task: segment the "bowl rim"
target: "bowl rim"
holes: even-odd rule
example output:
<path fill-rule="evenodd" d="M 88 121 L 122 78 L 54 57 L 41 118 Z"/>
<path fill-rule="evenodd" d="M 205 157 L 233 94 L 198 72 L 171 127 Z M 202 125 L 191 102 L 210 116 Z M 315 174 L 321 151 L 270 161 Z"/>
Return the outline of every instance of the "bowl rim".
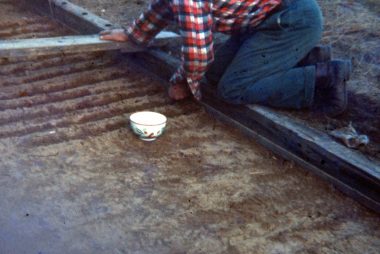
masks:
<path fill-rule="evenodd" d="M 129 118 L 130 122 L 136 124 L 136 125 L 147 126 L 157 126 L 162 125 L 167 123 L 167 117 L 164 115 L 160 113 L 152 111 L 139 111 L 135 112 L 131 114 L 130 114 Z M 137 113 L 151 113 L 158 114 L 164 117 L 165 118 L 164 122 L 156 124 L 149 124 L 137 123 L 137 122 L 132 120 L 131 117 L 133 115 Z"/>
<path fill-rule="evenodd" d="M 143 124 L 135 122 L 131 120 L 130 119 L 131 122 L 137 125 L 144 126 L 157 126 L 161 125 L 166 124 L 167 121 L 164 122 L 159 124 Z"/>

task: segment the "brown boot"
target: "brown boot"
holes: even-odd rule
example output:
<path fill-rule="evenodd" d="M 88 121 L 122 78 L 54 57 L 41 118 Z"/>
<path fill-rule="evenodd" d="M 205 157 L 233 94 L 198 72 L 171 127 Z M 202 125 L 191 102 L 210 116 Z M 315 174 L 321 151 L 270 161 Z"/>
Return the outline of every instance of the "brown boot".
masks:
<path fill-rule="evenodd" d="M 347 96 L 346 81 L 349 80 L 350 75 L 352 68 L 351 62 L 342 60 L 335 60 L 325 63 L 320 63 L 316 64 L 316 95 L 319 95 L 322 103 L 322 111 L 327 115 L 331 117 L 335 117 L 341 114 L 346 110 L 347 106 Z"/>
<path fill-rule="evenodd" d="M 298 66 L 303 66 L 314 65 L 318 63 L 327 62 L 331 60 L 332 58 L 332 47 L 329 45 L 318 45 L 311 50 L 297 65 Z"/>

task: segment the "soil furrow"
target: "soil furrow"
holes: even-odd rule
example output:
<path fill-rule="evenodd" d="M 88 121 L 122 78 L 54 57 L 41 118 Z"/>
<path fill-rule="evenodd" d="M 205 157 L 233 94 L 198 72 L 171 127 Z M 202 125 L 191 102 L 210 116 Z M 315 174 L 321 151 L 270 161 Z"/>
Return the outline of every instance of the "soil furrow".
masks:
<path fill-rule="evenodd" d="M 127 91 L 110 92 L 105 94 L 85 96 L 85 97 L 76 99 L 68 100 L 61 102 L 42 105 L 38 105 L 34 107 L 30 108 L 23 108 L 7 110 L 0 112 L 0 125 L 7 124 L 12 123 L 10 122 L 24 121 L 38 117 L 63 113 L 70 112 L 82 109 L 106 105 L 111 103 L 128 99 L 132 99 L 136 103 L 143 100 L 147 98 L 157 99 L 159 96 L 159 100 L 163 100 L 162 95 L 158 96 L 156 95 L 161 93 L 161 88 L 157 88 L 148 92 L 139 90 L 131 92 Z"/>
<path fill-rule="evenodd" d="M 52 23 L 52 21 L 50 18 L 41 16 L 35 16 L 31 17 L 25 17 L 15 20 L 1 20 L 0 23 L 0 32 L 1 32 L 8 29 L 17 29 L 20 27 L 31 25 L 45 24 Z M 1 5 L 0 8 L 2 8 Z"/>
<path fill-rule="evenodd" d="M 69 142 L 73 140 L 84 139 L 87 137 L 94 137 L 102 134 L 106 132 L 110 132 L 127 126 L 127 120 L 124 118 L 119 116 L 104 122 L 96 122 L 90 123 L 84 128 L 77 128 L 74 126 L 70 128 L 62 130 L 62 132 L 58 130 L 53 133 L 45 133 L 33 134 L 31 137 L 23 138 L 18 144 L 25 147 L 31 147 L 46 146 L 65 142 Z"/>
<path fill-rule="evenodd" d="M 8 86 L 16 86 L 22 84 L 28 83 L 41 80 L 44 80 L 61 77 L 65 79 L 66 75 L 77 73 L 81 73 L 86 71 L 98 69 L 97 70 L 98 73 L 102 73 L 105 68 L 112 66 L 113 62 L 111 61 L 106 62 L 99 61 L 87 62 L 80 64 L 76 65 L 72 65 L 62 66 L 62 68 L 58 68 L 54 67 L 54 70 L 50 71 L 42 72 L 34 75 L 27 75 L 24 77 L 7 78 L 9 79 L 2 78 L 4 82 L 0 83 L 0 87 L 3 86 L 7 87 Z"/>
<path fill-rule="evenodd" d="M 97 54 L 95 53 L 87 53 L 89 54 L 83 53 L 56 53 L 49 55 L 28 55 L 24 56 L 21 58 L 5 58 L 7 57 L 0 58 L 0 66 L 15 64 L 16 66 L 18 63 L 22 64 L 27 62 L 34 63 L 39 63 L 44 64 L 44 62 L 52 58 L 60 58 L 73 57 L 77 56 L 79 57 L 83 57 L 84 61 L 88 57 L 92 57 Z"/>
<path fill-rule="evenodd" d="M 15 87 L 11 87 L 1 88 L 0 93 L 0 100 L 5 100 L 14 99 L 22 97 L 32 96 L 40 94 L 56 92 L 88 85 L 105 81 L 107 81 L 125 77 L 126 73 L 118 68 L 112 67 L 108 67 L 103 69 L 100 73 L 99 70 L 92 70 L 75 73 L 67 75 L 63 77 L 58 77 L 52 78 L 45 80 L 27 83 L 28 84 L 21 84 Z M 129 79 L 129 82 L 133 82 L 133 79 Z"/>
<path fill-rule="evenodd" d="M 53 118 L 49 117 L 41 117 L 28 121 L 26 125 L 23 121 L 2 126 L 0 133 L 0 139 L 20 137 L 39 132 L 46 132 L 55 130 L 57 128 L 67 128 L 74 125 L 83 124 L 95 121 L 106 120 L 115 116 L 122 116 L 140 110 L 150 110 L 162 113 L 172 120 L 173 119 L 180 116 L 187 115 L 200 111 L 200 108 L 190 104 L 180 107 L 176 105 L 167 105 L 167 101 L 141 101 L 131 106 L 125 105 L 134 99 L 113 103 L 103 106 L 88 109 L 78 110 L 74 112 L 57 115 Z"/>
<path fill-rule="evenodd" d="M 19 26 L 11 28 L 5 29 L 0 30 L 0 38 L 11 38 L 15 36 L 22 35 L 24 35 L 32 33 L 42 33 L 48 31 L 56 33 L 55 32 L 57 27 L 56 24 L 50 22 L 46 23 L 42 23 L 29 24 L 25 26 Z"/>
<path fill-rule="evenodd" d="M 2 65 L 0 71 L 0 75 L 20 75 L 27 71 L 35 71 L 40 70 L 46 68 L 60 66 L 66 63 L 76 64 L 87 60 L 88 61 L 101 58 L 105 56 L 104 54 L 93 54 L 89 53 L 88 55 L 62 55 L 49 57 L 48 55 L 44 57 L 43 61 L 38 61 L 41 59 L 35 59 L 28 61 L 20 61 Z"/>
<path fill-rule="evenodd" d="M 128 90 L 128 92 L 135 92 L 140 91 L 140 92 L 152 90 L 155 87 L 149 86 L 141 87 L 141 84 L 136 82 L 130 82 L 124 78 L 119 78 L 121 79 L 103 81 L 94 83 L 76 88 L 73 88 L 50 93 L 45 93 L 33 96 L 24 97 L 6 100 L 0 100 L 0 110 L 4 110 L 22 108 L 34 107 L 37 105 L 60 102 L 67 100 L 72 99 L 88 96 L 92 95 L 103 94 L 110 92 L 114 92 Z"/>
<path fill-rule="evenodd" d="M 102 72 L 101 68 L 105 68 L 115 64 L 115 61 L 111 59 L 103 60 L 102 58 L 97 60 L 89 61 L 85 61 L 78 63 L 74 65 L 70 64 L 66 64 L 57 68 L 58 67 L 53 67 L 35 71 L 21 73 L 20 76 L 12 77 L 7 77 L 6 75 L 0 76 L 0 79 L 3 79 L 4 81 L 0 83 L 0 86 L 12 86 L 35 81 L 49 79 L 57 77 L 61 77 L 66 75 L 85 71 L 90 70 L 99 69 L 98 72 Z"/>
<path fill-rule="evenodd" d="M 58 30 L 50 31 L 44 31 L 28 32 L 20 34 L 14 34 L 6 37 L 1 39 L 14 40 L 24 39 L 43 38 L 56 37 L 61 36 L 64 30 L 60 29 L 56 29 Z"/>
<path fill-rule="evenodd" d="M 69 127 L 63 129 L 59 128 L 54 131 L 50 131 L 41 133 L 33 134 L 23 137 L 17 144 L 27 147 L 32 147 L 47 146 L 61 143 L 68 142 L 75 140 L 82 140 L 87 138 L 94 137 L 104 134 L 104 133 L 128 127 L 128 121 L 126 117 L 122 115 L 117 115 L 107 119 L 107 121 L 99 120 L 101 121 L 95 121 L 79 125 Z M 177 122 L 182 122 L 182 113 L 181 116 L 172 118 L 170 121 L 170 124 Z M 189 117 L 193 116 L 195 117 L 201 113 L 195 112 L 186 116 Z M 170 128 L 173 130 L 175 128 Z"/>

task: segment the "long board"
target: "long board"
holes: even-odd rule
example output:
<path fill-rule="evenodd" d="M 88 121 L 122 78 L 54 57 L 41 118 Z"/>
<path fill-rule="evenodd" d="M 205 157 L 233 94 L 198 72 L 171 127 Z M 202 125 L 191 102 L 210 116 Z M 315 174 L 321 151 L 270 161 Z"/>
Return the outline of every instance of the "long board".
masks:
<path fill-rule="evenodd" d="M 120 50 L 124 52 L 135 52 L 148 50 L 146 48 L 137 46 L 132 43 L 119 43 L 108 41 L 100 40 L 98 34 L 86 35 L 68 36 L 46 38 L 28 39 L 6 40 L 0 40 L 0 57 L 17 57 L 45 55 L 61 53 L 75 53 L 86 52 L 103 51 Z M 155 47 L 160 47 L 172 42 L 177 36 L 175 33 L 165 32 L 166 33 L 161 33 L 157 36 L 152 44 Z"/>

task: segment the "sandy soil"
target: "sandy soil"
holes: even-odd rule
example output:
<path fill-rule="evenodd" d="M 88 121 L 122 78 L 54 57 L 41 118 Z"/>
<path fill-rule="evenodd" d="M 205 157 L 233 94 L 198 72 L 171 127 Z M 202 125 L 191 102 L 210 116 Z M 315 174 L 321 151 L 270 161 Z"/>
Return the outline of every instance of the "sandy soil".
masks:
<path fill-rule="evenodd" d="M 374 1 L 368 1 L 356 2 L 348 0 L 338 1 L 318 0 L 321 6 L 325 17 L 325 31 L 322 43 L 332 45 L 334 49 L 334 58 L 344 58 L 353 60 L 354 72 L 349 83 L 350 97 L 349 110 L 342 116 L 337 119 L 322 117 L 312 112 L 306 112 L 282 111 L 285 113 L 303 120 L 307 123 L 322 130 L 333 130 L 347 126 L 350 122 L 360 133 L 368 135 L 371 141 L 370 145 L 366 147 L 361 147 L 360 151 L 372 158 L 380 159 L 380 88 L 379 84 L 380 72 L 380 34 L 378 30 L 378 25 L 380 21 L 378 14 L 380 5 Z M 145 1 L 139 0 L 135 1 L 125 0 L 109 1 L 99 0 L 95 1 L 79 0 L 73 0 L 72 2 L 88 7 L 97 14 L 116 23 L 126 26 L 132 22 L 146 6 L 149 1 Z"/>
<path fill-rule="evenodd" d="M 9 59 L 0 61 L 0 152 L 0 253 L 253 253 L 378 253 L 380 246 L 380 216 L 364 208 L 323 181 L 290 162 L 280 159 L 234 130 L 223 125 L 209 116 L 198 106 L 190 101 L 170 104 L 158 80 L 131 63 L 123 64 L 113 54 L 80 54 L 76 55 L 59 55 L 16 61 Z M 162 112 L 169 117 L 167 132 L 156 142 L 148 143 L 138 140 L 128 127 L 127 115 L 141 109 Z M 100 2 L 88 1 L 88 6 L 102 6 Z M 4 21 L 0 18 L 0 33 Z M 29 13 L 28 18 L 37 18 Z"/>
<path fill-rule="evenodd" d="M 148 5 L 150 1 L 144 0 L 115 0 L 111 1 L 103 0 L 90 1 L 86 0 L 76 0 L 71 2 L 87 8 L 96 14 L 106 19 L 123 26 L 127 26 L 131 24 L 134 19 L 138 18 L 141 13 Z"/>

